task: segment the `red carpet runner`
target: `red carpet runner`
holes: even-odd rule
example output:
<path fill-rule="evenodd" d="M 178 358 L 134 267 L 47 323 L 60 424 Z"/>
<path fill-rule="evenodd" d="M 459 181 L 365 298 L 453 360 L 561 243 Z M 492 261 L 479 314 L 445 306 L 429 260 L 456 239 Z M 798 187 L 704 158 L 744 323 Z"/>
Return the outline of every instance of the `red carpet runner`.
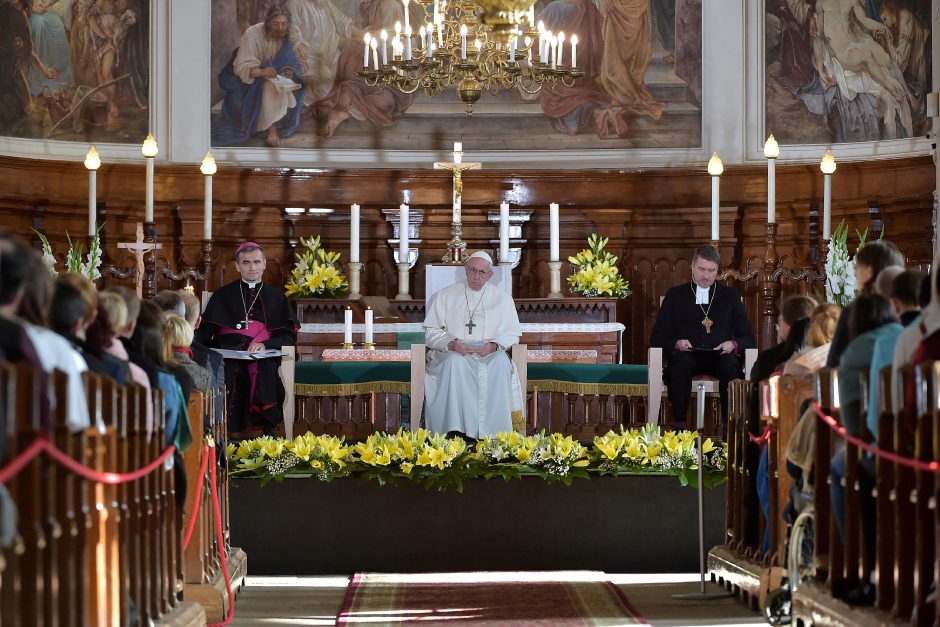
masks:
<path fill-rule="evenodd" d="M 533 626 L 582 626 L 644 625 L 648 624 L 603 572 L 478 572 L 470 573 L 384 574 L 378 573 L 357 573 L 349 586 L 338 621 L 340 625 L 396 625 L 413 622 L 422 626 L 443 625 L 458 627 L 465 625 Z"/>

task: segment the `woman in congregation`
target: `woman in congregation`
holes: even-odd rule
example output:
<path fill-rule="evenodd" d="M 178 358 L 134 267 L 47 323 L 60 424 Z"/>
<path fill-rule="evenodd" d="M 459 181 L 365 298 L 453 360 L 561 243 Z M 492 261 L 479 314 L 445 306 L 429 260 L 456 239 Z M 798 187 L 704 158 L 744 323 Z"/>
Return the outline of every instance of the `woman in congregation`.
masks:
<path fill-rule="evenodd" d="M 127 305 L 122 297 L 115 293 L 106 291 L 99 293 L 99 312 L 103 310 L 110 323 L 111 333 L 111 340 L 103 349 L 108 355 L 126 365 L 130 374 L 130 379 L 128 383 L 132 382 L 146 389 L 146 413 L 145 418 L 148 431 L 152 429 L 153 421 L 153 406 L 150 380 L 146 372 L 139 366 L 131 362 L 127 351 L 119 337 L 121 330 L 126 328 L 128 315 Z"/>
<path fill-rule="evenodd" d="M 832 339 L 841 313 L 841 308 L 831 303 L 824 303 L 815 307 L 811 314 L 804 344 L 786 361 L 783 367 L 783 375 L 809 376 L 825 366 L 828 357 Z"/>
<path fill-rule="evenodd" d="M 194 335 L 194 330 L 184 318 L 172 312 L 164 312 L 164 322 L 166 330 L 166 337 L 172 351 L 172 359 L 188 373 L 193 381 L 195 390 L 206 391 L 211 388 L 211 377 L 208 370 L 196 363 L 193 359 L 193 353 L 191 347 Z"/>

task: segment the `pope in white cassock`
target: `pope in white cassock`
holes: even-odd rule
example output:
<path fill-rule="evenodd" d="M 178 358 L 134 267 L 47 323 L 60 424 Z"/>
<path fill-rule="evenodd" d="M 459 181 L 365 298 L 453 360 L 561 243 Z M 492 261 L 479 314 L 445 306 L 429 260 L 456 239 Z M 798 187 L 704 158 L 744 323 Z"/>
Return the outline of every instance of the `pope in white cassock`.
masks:
<path fill-rule="evenodd" d="M 505 350 L 519 341 L 522 332 L 515 306 L 510 295 L 500 288 L 487 283 L 493 274 L 491 257 L 485 252 L 475 252 L 468 260 L 465 267 L 467 279 L 440 290 L 432 301 L 423 324 L 428 352 L 426 387 L 426 426 L 432 432 L 442 433 L 457 432 L 476 439 L 502 431 L 512 431 L 514 422 L 521 423 L 524 415 L 524 405 L 518 375 Z"/>

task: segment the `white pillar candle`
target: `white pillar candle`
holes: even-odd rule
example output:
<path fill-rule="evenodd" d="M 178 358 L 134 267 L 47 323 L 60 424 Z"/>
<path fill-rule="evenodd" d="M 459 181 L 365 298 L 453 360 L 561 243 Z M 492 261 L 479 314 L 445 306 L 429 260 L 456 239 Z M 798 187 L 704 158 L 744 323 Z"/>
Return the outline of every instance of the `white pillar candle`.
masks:
<path fill-rule="evenodd" d="M 387 52 L 387 47 L 388 33 L 385 29 L 381 29 L 380 36 L 382 43 L 382 64 L 383 66 L 388 63 Z"/>
<path fill-rule="evenodd" d="M 550 203 L 550 261 L 559 261 L 559 205 L 556 203 Z"/>
<path fill-rule="evenodd" d="M 377 39 L 373 38 L 370 44 L 372 53 L 373 65 L 376 72 L 379 68 L 377 48 L 378 44 Z"/>
<path fill-rule="evenodd" d="M 154 182 L 154 159 L 158 152 L 158 145 L 152 134 L 148 134 L 142 145 L 142 152 L 146 159 L 146 178 L 145 201 L 145 222 L 153 222 Z"/>
<path fill-rule="evenodd" d="M 360 206 L 357 204 L 351 204 L 351 211 L 350 236 L 350 263 L 360 263 Z"/>
<path fill-rule="evenodd" d="M 824 174 L 824 199 L 823 222 L 823 231 L 822 235 L 824 240 L 830 240 L 831 236 L 831 175 L 836 171 L 836 163 L 831 151 L 827 150 L 822 159 L 820 164 L 820 168 Z"/>
<path fill-rule="evenodd" d="M 509 61 L 513 62 L 515 61 L 517 45 L 518 35 L 517 33 L 513 32 L 512 37 L 510 41 L 510 46 Z"/>
<path fill-rule="evenodd" d="M 775 163 L 776 159 L 779 155 L 779 146 L 772 133 L 766 141 L 764 147 L 764 154 L 768 161 L 768 189 L 767 196 L 768 218 L 767 222 L 771 224 L 776 222 L 775 209 Z"/>
<path fill-rule="evenodd" d="M 374 313 L 370 306 L 366 308 L 365 315 L 365 332 L 364 343 L 369 344 L 374 344 L 373 333 Z"/>
<path fill-rule="evenodd" d="M 504 263 L 509 261 L 509 204 L 504 202 L 500 204 L 499 240 L 499 262 Z"/>
<path fill-rule="evenodd" d="M 213 202 L 212 191 L 212 177 L 217 171 L 217 165 L 210 151 L 206 155 L 200 167 L 200 170 L 204 176 L 204 229 L 203 240 L 212 240 L 212 206 Z"/>
<path fill-rule="evenodd" d="M 404 16 L 405 26 L 406 32 L 410 32 L 410 25 L 409 6 L 410 0 L 403 0 L 404 10 Z"/>
<path fill-rule="evenodd" d="M 717 242 L 720 238 L 720 218 L 719 207 L 720 203 L 719 196 L 719 180 L 723 170 L 723 165 L 717 153 L 714 153 L 708 163 L 707 169 L 712 178 L 712 194 L 711 217 L 711 239 Z"/>
<path fill-rule="evenodd" d="M 400 204 L 399 229 L 399 263 L 409 263 L 408 255 L 409 247 L 409 206 L 406 204 Z"/>
<path fill-rule="evenodd" d="M 366 32 L 363 37 L 364 41 L 363 66 L 366 69 L 368 69 L 369 61 L 369 54 L 371 38 L 371 34 L 368 32 Z"/>
<path fill-rule="evenodd" d="M 88 236 L 94 236 L 96 231 L 96 196 L 96 172 L 100 165 L 100 158 L 94 146 L 91 146 L 84 161 L 85 166 L 89 172 L 88 197 Z"/>
<path fill-rule="evenodd" d="M 572 68 L 577 68 L 577 50 L 578 38 L 576 34 L 571 36 L 571 47 L 572 63 L 571 61 Z"/>
<path fill-rule="evenodd" d="M 405 45 L 404 58 L 407 62 L 412 60 L 412 32 L 410 26 L 406 26 L 405 31 Z"/>
<path fill-rule="evenodd" d="M 565 38 L 565 34 L 563 31 L 558 34 L 558 55 L 557 64 L 559 67 L 563 66 L 563 51 Z"/>
<path fill-rule="evenodd" d="M 348 306 L 344 312 L 344 344 L 352 344 L 353 311 Z"/>
<path fill-rule="evenodd" d="M 462 24 L 460 29 L 461 39 L 460 58 L 465 61 L 467 57 L 467 36 L 468 30 L 466 24 Z"/>

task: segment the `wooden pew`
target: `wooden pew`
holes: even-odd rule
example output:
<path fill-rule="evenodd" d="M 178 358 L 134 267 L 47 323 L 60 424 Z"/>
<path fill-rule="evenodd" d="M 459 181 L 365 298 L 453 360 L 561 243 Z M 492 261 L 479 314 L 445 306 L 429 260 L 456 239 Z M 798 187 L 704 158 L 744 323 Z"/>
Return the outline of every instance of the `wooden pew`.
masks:
<path fill-rule="evenodd" d="M 935 570 L 935 517 L 933 511 L 937 505 L 933 500 L 935 485 L 935 474 L 918 469 L 915 473 L 915 490 L 911 497 L 915 510 L 914 524 L 915 546 L 914 581 L 914 606 L 918 625 L 933 625 L 936 609 L 935 602 L 928 602 Z M 915 367 L 915 382 L 918 391 L 917 404 L 917 422 L 915 432 L 915 459 L 928 463 L 939 458 L 935 456 L 933 431 L 937 407 L 938 391 L 935 362 L 928 362 Z"/>

